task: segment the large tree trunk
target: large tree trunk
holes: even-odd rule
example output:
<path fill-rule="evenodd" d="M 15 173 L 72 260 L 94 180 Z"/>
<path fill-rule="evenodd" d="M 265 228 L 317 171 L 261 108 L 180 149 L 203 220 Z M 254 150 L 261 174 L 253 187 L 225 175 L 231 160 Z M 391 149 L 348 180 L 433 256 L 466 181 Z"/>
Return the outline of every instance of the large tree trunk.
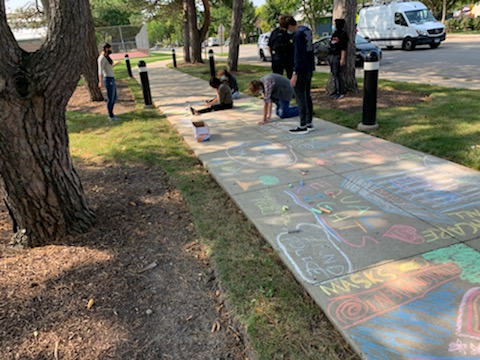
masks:
<path fill-rule="evenodd" d="M 1 193 L 19 227 L 18 240 L 25 246 L 38 246 L 70 234 L 85 232 L 93 226 L 95 215 L 88 205 L 78 176 L 71 161 L 65 115 L 66 106 L 77 84 L 84 65 L 89 34 L 87 29 L 91 15 L 88 0 L 51 0 L 48 32 L 46 41 L 37 52 L 27 53 L 19 48 L 6 22 L 4 1 L 0 1 L 0 40 L 2 47 L 0 54 L 0 144 L 0 183 Z"/>
<path fill-rule="evenodd" d="M 190 34 L 191 56 L 191 61 L 195 63 L 198 62 L 203 64 L 202 53 L 202 43 L 204 39 L 210 25 L 211 18 L 210 13 L 210 8 L 208 0 L 201 0 L 204 7 L 204 20 L 203 25 L 199 30 L 197 22 L 197 13 L 195 4 L 195 0 L 187 0 L 187 17 L 189 24 Z"/>
<path fill-rule="evenodd" d="M 99 80 L 98 75 L 98 66 L 97 59 L 99 54 L 96 42 L 95 31 L 93 24 L 93 21 L 90 16 L 90 23 L 86 24 L 88 31 L 88 43 L 86 47 L 86 58 L 82 72 L 84 80 L 90 96 L 90 101 L 104 101 L 103 95 L 98 85 Z"/>
<path fill-rule="evenodd" d="M 96 42 L 95 31 L 93 24 L 93 20 L 91 17 L 85 20 L 90 22 L 86 24 L 88 31 L 88 45 L 86 49 L 87 55 L 83 70 L 83 77 L 85 81 L 85 85 L 89 93 L 91 101 L 104 101 L 103 95 L 98 85 L 98 68 L 97 59 L 99 55 Z M 50 5 L 48 0 L 41 0 L 42 5 L 46 19 L 50 22 Z"/>
<path fill-rule="evenodd" d="M 241 26 L 243 11 L 243 0 L 233 0 L 232 18 L 232 22 L 229 36 L 230 36 L 229 52 L 228 59 L 228 69 L 231 71 L 237 71 L 238 69 L 239 48 L 240 44 L 240 36 Z"/>
<path fill-rule="evenodd" d="M 345 89 L 346 93 L 355 93 L 358 91 L 358 87 L 355 75 L 355 54 L 356 18 L 356 10 L 357 4 L 356 0 L 335 0 L 334 3 L 333 16 L 333 20 L 341 18 L 345 19 L 345 30 L 347 33 L 350 40 L 347 51 L 346 65 L 343 67 L 341 72 L 343 77 Z M 331 74 L 327 86 L 327 92 L 331 93 L 334 88 L 332 75 Z"/>
<path fill-rule="evenodd" d="M 190 27 L 188 19 L 188 0 L 183 0 L 183 8 L 184 12 L 183 17 L 183 32 L 184 44 L 183 46 L 184 60 L 187 64 L 191 62 L 190 49 Z"/>

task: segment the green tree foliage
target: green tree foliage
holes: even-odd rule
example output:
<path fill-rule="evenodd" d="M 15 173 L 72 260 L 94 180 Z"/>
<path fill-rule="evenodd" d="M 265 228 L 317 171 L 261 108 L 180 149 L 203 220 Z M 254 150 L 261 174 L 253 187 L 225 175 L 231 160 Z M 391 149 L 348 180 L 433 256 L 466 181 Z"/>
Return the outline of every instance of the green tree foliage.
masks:
<path fill-rule="evenodd" d="M 330 0 L 289 0 L 285 1 L 281 0 L 267 0 L 265 4 L 261 6 L 257 9 L 257 14 L 262 31 L 266 32 L 272 30 L 276 25 L 278 21 L 278 16 L 284 14 L 292 14 L 298 19 L 297 13 L 303 13 L 303 22 L 311 28 L 315 32 L 319 18 L 332 11 L 333 2 Z"/>
<path fill-rule="evenodd" d="M 147 32 L 150 45 L 151 44 L 160 44 L 165 46 L 176 42 L 180 43 L 182 40 L 182 35 L 183 33 L 181 19 L 179 19 L 176 21 L 169 20 L 165 22 L 160 20 L 152 20 L 147 23 Z"/>
<path fill-rule="evenodd" d="M 117 0 L 91 0 L 92 15 L 94 20 L 94 27 L 123 25 L 130 25 L 131 23 L 130 19 L 135 19 L 135 16 L 141 16 L 142 5 L 139 1 Z M 146 1 L 142 2 L 146 4 Z"/>
<path fill-rule="evenodd" d="M 222 23 L 225 27 L 225 34 L 229 34 L 231 28 L 232 10 L 232 0 L 227 0 L 216 3 L 211 9 L 211 25 L 207 36 L 218 36 L 218 26 Z M 252 2 L 248 0 L 245 0 L 243 7 L 242 24 L 241 33 L 247 37 L 253 33 L 255 33 L 255 18 L 256 20 L 255 8 Z"/>
<path fill-rule="evenodd" d="M 442 16 L 442 12 L 444 0 L 422 0 L 422 1 L 432 13 L 435 17 L 435 18 L 440 20 Z M 445 3 L 446 7 L 446 11 L 447 13 L 453 11 L 453 10 L 458 3 L 458 0 L 446 0 Z"/>

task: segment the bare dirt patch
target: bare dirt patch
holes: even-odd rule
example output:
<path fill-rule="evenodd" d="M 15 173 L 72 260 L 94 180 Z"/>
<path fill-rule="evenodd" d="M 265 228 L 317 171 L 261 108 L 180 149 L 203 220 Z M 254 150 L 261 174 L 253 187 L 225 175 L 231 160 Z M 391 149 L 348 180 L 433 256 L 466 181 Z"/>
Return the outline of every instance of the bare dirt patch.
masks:
<path fill-rule="evenodd" d="M 84 86 L 78 86 L 75 91 L 68 104 L 67 109 L 69 111 L 76 111 L 86 113 L 104 114 L 107 115 L 106 101 L 102 102 L 95 102 L 89 101 L 89 94 L 87 88 Z M 135 100 L 133 95 L 130 91 L 126 82 L 121 80 L 116 80 L 117 92 L 117 98 L 114 109 L 116 114 L 120 115 L 121 114 L 130 112 L 135 109 Z M 106 98 L 105 89 L 102 89 L 105 98 Z"/>
<path fill-rule="evenodd" d="M 6 208 L 0 207 L 0 286 L 3 297 L 0 309 L 0 359 L 246 359 L 247 355 L 241 333 L 223 306 L 223 297 L 205 252 L 198 242 L 188 209 L 179 191 L 171 184 L 167 175 L 160 169 L 141 166 L 123 166 L 113 163 L 77 163 L 76 167 L 91 205 L 97 212 L 97 224 L 88 234 L 66 238 L 59 242 L 33 249 L 19 250 L 8 246 L 12 229 Z M 84 87 L 79 87 L 68 107 L 83 111 L 105 114 L 105 104 L 89 104 Z M 122 99 L 132 99 L 127 87 L 119 86 L 118 114 L 122 106 Z M 123 103 L 125 112 L 134 110 L 134 103 L 127 100 Z"/>
<path fill-rule="evenodd" d="M 363 89 L 359 90 L 357 94 L 347 94 L 344 98 L 336 100 L 329 97 L 325 89 L 312 89 L 312 98 L 314 105 L 321 106 L 319 108 L 336 109 L 351 113 L 363 112 L 363 99 L 364 93 Z M 379 88 L 377 95 L 377 109 L 380 109 L 403 106 L 410 106 L 428 100 L 428 96 L 424 95 L 420 96 L 416 93 L 394 89 L 383 89 Z"/>

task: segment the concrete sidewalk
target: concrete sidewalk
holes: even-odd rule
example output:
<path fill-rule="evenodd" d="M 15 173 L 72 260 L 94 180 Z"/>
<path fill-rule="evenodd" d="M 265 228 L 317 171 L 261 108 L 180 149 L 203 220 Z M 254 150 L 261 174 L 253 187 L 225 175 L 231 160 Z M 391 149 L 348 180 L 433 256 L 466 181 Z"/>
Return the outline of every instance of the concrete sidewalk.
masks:
<path fill-rule="evenodd" d="M 194 116 L 188 111 L 188 104 L 201 108 L 203 100 L 216 95 L 207 82 L 165 67 L 163 62 L 148 64 L 148 73 L 153 101 L 183 137 L 204 165 L 276 251 L 298 280 L 358 353 L 365 359 L 480 359 L 480 192 L 480 174 L 465 167 L 318 119 L 313 120 L 317 131 L 304 135 L 290 135 L 287 130 L 298 125 L 298 118 L 272 122 L 264 126 L 256 125 L 262 115 L 263 101 L 244 95 L 236 101 L 233 109 Z M 208 124 L 211 134 L 210 142 L 195 142 L 191 121 L 203 120 Z"/>

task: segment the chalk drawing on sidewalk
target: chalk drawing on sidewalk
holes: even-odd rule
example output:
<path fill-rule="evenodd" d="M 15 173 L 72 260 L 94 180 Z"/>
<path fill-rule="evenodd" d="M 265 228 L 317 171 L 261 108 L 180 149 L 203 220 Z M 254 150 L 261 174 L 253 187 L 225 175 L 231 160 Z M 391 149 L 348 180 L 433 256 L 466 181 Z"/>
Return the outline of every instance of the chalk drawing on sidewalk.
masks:
<path fill-rule="evenodd" d="M 475 287 L 468 290 L 463 297 L 459 308 L 457 322 L 457 335 L 461 337 L 465 337 L 474 339 L 480 342 L 480 287 Z"/>
<path fill-rule="evenodd" d="M 257 140 L 259 141 L 245 142 L 229 148 L 226 151 L 230 159 L 240 164 L 257 168 L 275 168 L 286 167 L 295 164 L 298 160 L 296 155 L 290 146 L 271 142 L 266 140 Z"/>
<path fill-rule="evenodd" d="M 419 256 L 382 265 L 353 273 L 335 280 L 327 281 L 317 285 L 325 300 L 328 314 L 359 347 L 367 359 L 465 359 L 478 360 L 480 353 L 480 287 L 475 285 L 479 283 L 480 253 L 464 244 L 458 244 L 429 252 Z"/>
<path fill-rule="evenodd" d="M 382 237 L 386 237 L 399 240 L 409 244 L 421 244 L 425 242 L 425 240 L 422 236 L 417 233 L 417 229 L 411 226 L 407 225 L 397 225 L 392 226 Z"/>
<path fill-rule="evenodd" d="M 289 260 L 292 265 L 303 280 L 312 284 L 345 274 L 352 271 L 352 265 L 349 259 L 341 250 L 338 246 L 337 241 L 319 225 L 301 223 L 295 228 L 300 232 L 292 233 L 286 232 L 280 233 L 277 237 L 277 243 L 282 252 Z"/>
<path fill-rule="evenodd" d="M 368 200 L 388 212 L 406 216 L 415 216 L 427 221 L 453 224 L 458 221 L 447 214 L 464 209 L 480 206 L 480 199 L 478 195 L 480 191 L 480 182 L 478 177 L 457 177 L 434 168 L 419 167 L 411 170 L 375 177 L 367 178 L 357 174 L 349 174 L 341 186 Z"/>
<path fill-rule="evenodd" d="M 430 265 L 414 271 L 398 273 L 395 273 L 395 279 L 389 281 L 366 290 L 347 295 L 340 296 L 329 302 L 327 311 L 331 316 L 335 316 L 342 326 L 346 329 L 398 308 L 412 301 L 423 298 L 427 293 L 438 287 L 459 277 L 460 275 L 460 269 L 453 263 L 446 264 Z"/>
<path fill-rule="evenodd" d="M 238 185 L 243 189 L 241 190 L 247 191 L 252 187 L 257 185 L 274 186 L 279 184 L 280 183 L 280 179 L 278 177 L 269 175 L 261 175 L 263 176 L 259 176 L 257 180 L 249 181 L 241 181 L 237 179 L 235 180 Z"/>

